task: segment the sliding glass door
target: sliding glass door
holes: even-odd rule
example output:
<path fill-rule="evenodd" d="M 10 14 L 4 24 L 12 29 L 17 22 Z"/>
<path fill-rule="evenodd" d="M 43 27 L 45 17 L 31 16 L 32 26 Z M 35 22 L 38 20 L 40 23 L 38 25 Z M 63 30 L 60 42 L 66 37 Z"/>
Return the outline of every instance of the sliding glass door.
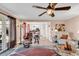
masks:
<path fill-rule="evenodd" d="M 0 53 L 8 49 L 13 48 L 14 48 L 14 47 L 16 44 L 16 18 L 10 17 L 12 16 L 7 16 L 0 14 Z"/>
<path fill-rule="evenodd" d="M 10 39 L 9 28 L 10 30 L 9 26 L 10 28 L 9 24 L 10 26 L 9 20 L 6 16 L 0 15 L 0 52 L 2 52 L 7 49 L 8 49 L 8 44 Z"/>
<path fill-rule="evenodd" d="M 10 35 L 9 31 L 10 29 L 10 23 L 9 19 L 5 16 L 4 15 L 0 15 L 0 52 L 4 52 L 3 51 L 8 49 L 9 47 Z"/>

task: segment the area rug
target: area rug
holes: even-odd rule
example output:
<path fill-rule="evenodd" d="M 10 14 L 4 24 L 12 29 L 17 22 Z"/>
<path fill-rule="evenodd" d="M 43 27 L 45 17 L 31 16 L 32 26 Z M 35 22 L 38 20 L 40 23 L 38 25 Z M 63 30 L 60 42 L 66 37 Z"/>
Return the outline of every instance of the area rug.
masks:
<path fill-rule="evenodd" d="M 15 52 L 17 53 L 10 55 L 13 56 L 57 56 L 57 53 L 53 50 L 45 48 L 30 48 L 32 49 L 23 50 L 25 51 Z"/>

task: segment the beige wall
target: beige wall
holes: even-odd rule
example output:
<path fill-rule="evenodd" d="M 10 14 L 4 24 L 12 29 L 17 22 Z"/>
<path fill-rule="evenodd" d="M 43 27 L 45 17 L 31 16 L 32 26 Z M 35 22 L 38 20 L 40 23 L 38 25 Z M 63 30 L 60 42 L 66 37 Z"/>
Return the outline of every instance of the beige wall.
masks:
<path fill-rule="evenodd" d="M 18 18 L 16 21 L 16 32 L 17 38 L 16 36 L 17 42 L 18 43 L 20 43 L 20 22 Z"/>
<path fill-rule="evenodd" d="M 54 31 L 55 27 L 55 24 L 65 24 L 66 22 L 67 21 L 61 20 L 56 21 L 58 20 L 55 21 L 54 19 L 52 22 L 51 20 L 51 26 Z"/>
<path fill-rule="evenodd" d="M 71 33 L 72 38 L 77 39 L 79 39 L 79 34 L 77 33 L 79 29 L 79 16 L 77 16 L 75 17 L 70 19 L 66 21 L 66 28 L 69 33 Z"/>
<path fill-rule="evenodd" d="M 55 34 L 54 29 L 55 31 L 55 24 L 66 24 L 66 28 L 65 28 L 68 33 L 70 34 L 71 38 L 78 40 L 77 39 L 79 40 L 79 34 L 77 33 L 79 30 L 79 16 L 77 16 L 68 20 L 63 21 L 65 20 L 56 21 L 58 20 L 54 21 L 52 21 L 51 24 L 51 29 L 53 29 L 53 36 Z M 51 33 L 52 33 L 52 32 L 51 31 Z"/>
<path fill-rule="evenodd" d="M 51 25 L 53 29 L 54 30 L 55 26 L 55 24 L 63 24 L 61 23 L 66 24 L 66 29 L 65 27 L 66 31 L 68 31 L 70 35 L 73 39 L 79 39 L 79 34 L 77 33 L 79 30 L 79 16 L 77 16 L 75 17 L 65 21 L 61 20 L 62 21 L 53 21 L 52 20 Z M 54 31 L 53 31 L 53 32 L 54 32 Z"/>
<path fill-rule="evenodd" d="M 63 20 L 53 20 L 51 23 L 51 31 L 52 29 L 51 34 L 52 38 L 56 33 L 55 32 L 55 24 L 65 24 L 67 22 Z"/>

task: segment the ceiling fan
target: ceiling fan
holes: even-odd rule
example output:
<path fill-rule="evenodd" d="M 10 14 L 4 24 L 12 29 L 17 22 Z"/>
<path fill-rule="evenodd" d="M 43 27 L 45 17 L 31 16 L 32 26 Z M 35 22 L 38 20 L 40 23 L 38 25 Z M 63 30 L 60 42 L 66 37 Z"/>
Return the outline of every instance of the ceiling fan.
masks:
<path fill-rule="evenodd" d="M 31 7 L 33 7 L 41 9 L 45 9 L 46 11 L 38 15 L 39 16 L 41 16 L 46 13 L 50 16 L 54 17 L 55 16 L 54 13 L 55 11 L 59 11 L 68 10 L 72 7 L 70 6 L 60 7 L 56 7 L 57 3 L 48 3 L 50 4 L 46 7 L 37 6 L 35 5 Z"/>

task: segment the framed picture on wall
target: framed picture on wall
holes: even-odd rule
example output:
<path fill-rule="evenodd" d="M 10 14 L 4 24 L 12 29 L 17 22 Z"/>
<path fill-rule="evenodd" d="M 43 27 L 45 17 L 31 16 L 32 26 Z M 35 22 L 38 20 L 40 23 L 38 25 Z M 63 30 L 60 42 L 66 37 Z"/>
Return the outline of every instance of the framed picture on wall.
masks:
<path fill-rule="evenodd" d="M 56 24 L 55 27 L 56 30 L 59 31 L 65 31 L 65 24 Z"/>

